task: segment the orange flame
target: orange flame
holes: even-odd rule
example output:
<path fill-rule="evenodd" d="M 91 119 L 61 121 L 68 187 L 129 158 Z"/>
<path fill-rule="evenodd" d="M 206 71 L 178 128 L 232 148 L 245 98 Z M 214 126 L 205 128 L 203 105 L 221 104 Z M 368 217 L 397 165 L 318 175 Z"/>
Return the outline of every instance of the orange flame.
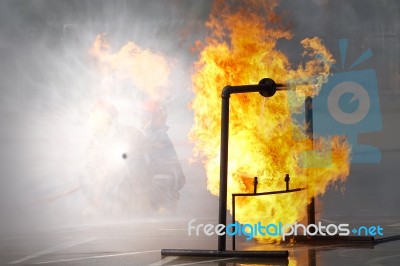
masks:
<path fill-rule="evenodd" d="M 99 34 L 89 50 L 90 55 L 98 61 L 100 70 L 105 77 L 111 77 L 120 81 L 128 78 L 132 84 L 152 98 L 156 100 L 161 100 L 165 97 L 167 93 L 166 89 L 169 84 L 169 77 L 170 71 L 169 66 L 164 56 L 147 49 L 143 49 L 133 42 L 129 42 L 118 51 L 114 53 L 110 50 L 110 45 L 106 39 L 104 34 Z M 107 84 L 107 79 L 104 80 Z"/>
<path fill-rule="evenodd" d="M 105 132 L 110 128 L 111 120 L 117 117 L 125 116 L 125 120 L 129 120 L 129 115 L 133 116 L 134 107 L 142 98 L 159 102 L 162 102 L 168 95 L 170 67 L 164 55 L 152 51 L 148 49 L 143 49 L 133 42 L 129 42 L 123 46 L 117 51 L 112 51 L 111 46 L 107 40 L 105 34 L 98 34 L 89 51 L 90 56 L 95 59 L 96 66 L 99 76 L 99 86 L 96 91 L 98 102 L 94 104 L 89 118 L 91 127 L 95 133 Z M 130 89 L 130 95 L 126 90 L 122 94 L 115 89 L 122 84 L 129 85 Z M 109 106 L 109 108 L 102 108 L 105 106 Z M 115 112 L 113 115 L 111 109 Z"/>
<path fill-rule="evenodd" d="M 304 56 L 309 61 L 293 70 L 286 55 L 277 49 L 277 39 L 291 39 L 291 34 L 282 24 L 282 18 L 275 13 L 276 1 L 247 1 L 241 6 L 227 6 L 224 1 L 218 1 L 214 6 L 210 17 L 206 25 L 211 32 L 202 47 L 199 60 L 195 64 L 195 72 L 192 78 L 195 96 L 191 106 L 194 111 L 194 123 L 190 135 L 191 139 L 195 141 L 195 154 L 203 156 L 208 182 L 208 188 L 213 195 L 219 194 L 221 91 L 225 85 L 257 84 L 264 77 L 273 78 L 277 83 L 292 84 L 296 91 L 278 92 L 271 98 L 263 98 L 258 93 L 234 94 L 230 99 L 229 156 L 228 181 L 228 209 L 231 209 L 231 193 L 253 192 L 252 180 L 247 177 L 259 176 L 258 192 L 285 190 L 284 176 L 288 172 L 291 177 L 290 188 L 307 187 L 307 193 L 303 192 L 289 193 L 275 196 L 247 197 L 238 198 L 236 204 L 236 217 L 239 222 L 255 224 L 259 221 L 265 224 L 278 222 L 289 223 L 300 222 L 306 217 L 306 206 L 312 197 L 323 194 L 329 185 L 337 181 L 344 182 L 349 172 L 349 147 L 345 139 L 336 137 L 329 140 L 321 139 L 309 140 L 304 131 L 304 125 L 300 125 L 291 119 L 291 114 L 298 111 L 306 96 L 316 95 L 322 83 L 326 82 L 333 59 L 330 53 L 318 38 L 306 39 L 301 42 L 305 50 Z M 266 236 L 262 240 L 271 241 L 279 241 L 279 239 Z M 314 167 L 318 163 L 317 168 L 306 167 L 305 163 Z"/>

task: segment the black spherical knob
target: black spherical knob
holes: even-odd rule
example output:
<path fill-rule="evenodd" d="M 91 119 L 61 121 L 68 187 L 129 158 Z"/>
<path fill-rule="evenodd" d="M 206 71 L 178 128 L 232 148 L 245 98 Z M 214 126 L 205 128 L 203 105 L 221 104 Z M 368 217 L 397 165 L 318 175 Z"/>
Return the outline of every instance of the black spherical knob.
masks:
<path fill-rule="evenodd" d="M 261 85 L 261 88 L 259 92 L 262 96 L 267 97 L 271 97 L 275 94 L 276 90 L 276 85 L 275 81 L 269 78 L 264 78 L 260 80 L 259 85 Z"/>
<path fill-rule="evenodd" d="M 127 154 L 125 153 L 123 153 L 122 156 L 123 159 L 126 159 L 127 158 Z"/>

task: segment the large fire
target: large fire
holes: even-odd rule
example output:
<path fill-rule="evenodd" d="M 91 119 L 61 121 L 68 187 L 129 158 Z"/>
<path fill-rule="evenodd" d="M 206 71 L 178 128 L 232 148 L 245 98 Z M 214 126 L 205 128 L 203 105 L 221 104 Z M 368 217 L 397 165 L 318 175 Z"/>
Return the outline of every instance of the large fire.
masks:
<path fill-rule="evenodd" d="M 227 85 L 257 84 L 261 78 L 270 77 L 278 83 L 292 84 L 290 92 L 277 92 L 272 98 L 263 98 L 258 93 L 236 94 L 231 96 L 230 109 L 228 184 L 228 209 L 231 209 L 231 193 L 253 193 L 252 177 L 259 176 L 258 192 L 285 190 L 284 176 L 288 173 L 291 177 L 291 188 L 306 187 L 308 192 L 289 193 L 277 196 L 247 197 L 238 198 L 236 204 L 236 217 L 239 222 L 253 224 L 259 221 L 265 224 L 278 222 L 291 223 L 304 221 L 306 214 L 306 207 L 312 197 L 324 194 L 328 186 L 336 182 L 344 182 L 349 173 L 349 147 L 345 139 L 338 137 L 329 139 L 315 138 L 314 142 L 306 137 L 305 126 L 290 118 L 292 114 L 299 111 L 306 96 L 316 95 L 329 74 L 330 67 L 334 62 L 333 58 L 319 38 L 304 39 L 301 43 L 305 51 L 303 55 L 306 62 L 296 68 L 292 67 L 286 55 L 277 49 L 277 40 L 282 39 L 291 39 L 291 33 L 283 26 L 281 18 L 275 12 L 277 1 L 246 1 L 241 5 L 226 5 L 224 1 L 218 1 L 214 6 L 206 25 L 210 32 L 205 42 L 199 45 L 200 57 L 195 66 L 195 72 L 192 78 L 195 96 L 191 106 L 194 111 L 194 123 L 190 135 L 195 142 L 195 153 L 203 158 L 208 179 L 208 188 L 212 194 L 219 195 L 221 89 Z M 264 238 L 267 241 L 279 241 L 278 238 Z"/>

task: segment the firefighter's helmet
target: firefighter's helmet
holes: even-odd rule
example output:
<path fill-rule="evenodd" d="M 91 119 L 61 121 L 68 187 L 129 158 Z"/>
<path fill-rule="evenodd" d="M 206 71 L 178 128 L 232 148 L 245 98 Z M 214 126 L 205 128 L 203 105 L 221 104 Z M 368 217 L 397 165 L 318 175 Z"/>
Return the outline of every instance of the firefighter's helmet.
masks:
<path fill-rule="evenodd" d="M 138 110 L 140 114 L 142 121 L 142 126 L 145 127 L 149 126 L 153 127 L 157 127 L 166 126 L 167 114 L 165 107 L 159 102 L 155 100 L 145 100 L 147 101 L 143 101 L 138 104 Z"/>

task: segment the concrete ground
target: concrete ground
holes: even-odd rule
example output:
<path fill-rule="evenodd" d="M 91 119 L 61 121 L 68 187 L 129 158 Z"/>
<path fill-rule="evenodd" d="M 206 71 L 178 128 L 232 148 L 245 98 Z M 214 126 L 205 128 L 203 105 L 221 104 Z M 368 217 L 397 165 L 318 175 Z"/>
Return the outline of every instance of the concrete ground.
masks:
<path fill-rule="evenodd" d="M 237 250 L 289 250 L 289 258 L 279 260 L 226 258 L 216 257 L 200 258 L 171 256 L 161 257 L 161 249 L 202 249 L 213 250 L 217 249 L 217 238 L 213 236 L 188 236 L 188 222 L 193 218 L 199 223 L 217 223 L 218 211 L 218 198 L 213 196 L 207 191 L 204 169 L 200 164 L 183 164 L 188 179 L 186 186 L 182 189 L 178 212 L 173 215 L 155 214 L 145 217 L 107 217 L 107 215 L 87 217 L 81 213 L 85 210 L 85 201 L 83 193 L 76 189 L 77 181 L 58 178 L 50 179 L 51 173 L 45 173 L 50 178 L 44 179 L 36 178 L 33 172 L 24 172 L 28 167 L 27 161 L 20 167 L 8 162 L 15 162 L 19 155 L 18 150 L 6 149 L 9 142 L 4 137 L 3 144 L 1 175 L 2 183 L 8 186 L 1 186 L 0 247 L 0 265 L 400 265 L 400 240 L 374 245 L 368 245 L 328 243 L 311 245 L 300 242 L 288 245 L 268 245 L 246 240 L 242 238 L 237 239 Z M 353 226 L 381 226 L 384 230 L 384 237 L 400 235 L 400 219 L 398 208 L 400 201 L 398 190 L 400 182 L 397 176 L 400 151 L 398 139 L 398 113 L 387 113 L 384 117 L 385 131 L 359 137 L 360 141 L 378 146 L 382 152 L 382 160 L 380 164 L 353 164 L 347 181 L 345 192 L 336 191 L 332 188 L 317 200 L 317 218 L 324 223 L 348 223 Z M 34 165 L 40 167 L 40 162 L 48 164 L 56 162 L 68 165 L 68 161 L 37 158 Z M 187 158 L 190 151 L 184 144 L 176 146 L 181 158 Z M 227 237 L 227 248 L 231 249 L 231 238 Z M 54 173 L 59 173 L 58 164 L 54 164 Z"/>
<path fill-rule="evenodd" d="M 311 245 L 300 243 L 285 245 L 264 245 L 242 239 L 237 240 L 237 250 L 289 250 L 289 259 L 258 259 L 207 257 L 203 258 L 195 257 L 161 256 L 161 249 L 217 249 L 217 237 L 197 236 L 187 236 L 187 219 L 165 218 L 161 219 L 130 220 L 97 224 L 92 224 L 63 227 L 57 227 L 25 233 L 15 233 L 0 238 L 0 265 L 7 265 L 397 265 L 400 260 L 400 241 L 387 242 L 375 246 L 371 244 L 319 244 Z M 396 234 L 400 229 L 399 217 L 393 217 L 380 223 L 385 229 L 385 237 Z M 216 223 L 215 219 L 199 219 L 198 222 L 211 222 Z M 227 239 L 227 249 L 231 249 L 231 238 Z M 375 221 L 369 220 L 360 223 L 371 224 Z"/>

